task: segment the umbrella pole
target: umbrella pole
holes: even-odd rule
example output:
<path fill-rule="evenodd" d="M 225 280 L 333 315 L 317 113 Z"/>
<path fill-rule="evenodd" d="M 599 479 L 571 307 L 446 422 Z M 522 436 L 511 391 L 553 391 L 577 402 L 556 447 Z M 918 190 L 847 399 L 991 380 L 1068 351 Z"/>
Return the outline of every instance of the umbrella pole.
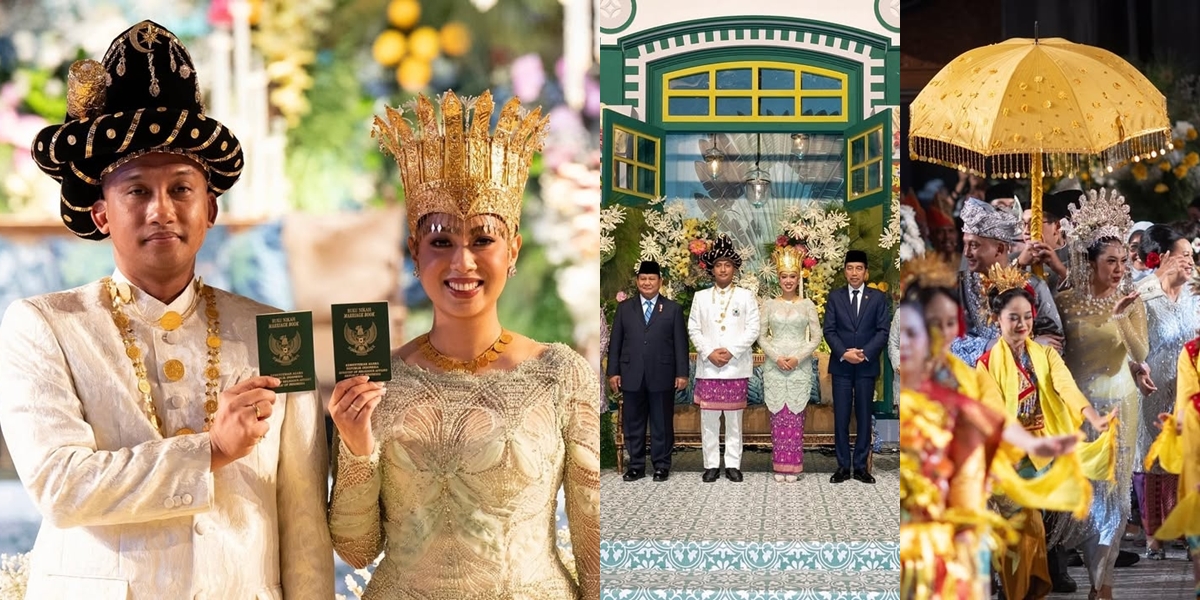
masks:
<path fill-rule="evenodd" d="M 1042 152 L 1032 152 L 1030 160 L 1031 195 L 1031 205 L 1030 232 L 1031 242 L 1042 242 L 1043 221 L 1042 202 L 1043 191 Z M 1042 263 L 1038 263 L 1033 266 L 1033 272 L 1036 276 L 1044 278 L 1044 269 Z"/>

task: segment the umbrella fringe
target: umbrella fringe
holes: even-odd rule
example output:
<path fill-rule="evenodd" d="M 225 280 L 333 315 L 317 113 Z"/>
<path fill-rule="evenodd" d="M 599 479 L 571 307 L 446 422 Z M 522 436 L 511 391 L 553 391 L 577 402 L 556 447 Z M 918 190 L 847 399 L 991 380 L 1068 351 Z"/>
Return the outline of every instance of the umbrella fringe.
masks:
<path fill-rule="evenodd" d="M 1171 150 L 1171 131 L 1166 128 L 1138 135 L 1097 153 L 1087 149 L 1043 149 L 1042 169 L 1045 175 L 1056 177 L 1075 174 L 1092 168 L 1097 163 L 1109 172 L 1129 162 L 1135 162 L 1156 157 Z M 989 155 L 973 151 L 942 141 L 916 136 L 909 138 L 910 158 L 968 172 L 979 176 L 1006 179 L 1029 178 L 1031 169 L 1031 154 L 1037 150 L 1031 147 L 1027 152 Z"/>

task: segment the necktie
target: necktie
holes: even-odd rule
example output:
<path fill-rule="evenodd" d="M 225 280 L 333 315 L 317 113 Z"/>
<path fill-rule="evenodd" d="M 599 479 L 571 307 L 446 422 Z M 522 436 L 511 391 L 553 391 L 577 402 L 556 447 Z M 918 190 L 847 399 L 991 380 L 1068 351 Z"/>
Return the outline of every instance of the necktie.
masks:
<path fill-rule="evenodd" d="M 645 304 L 644 317 L 645 322 L 647 325 L 651 317 L 652 309 L 653 305 L 649 300 L 645 300 L 644 303 Z"/>
<path fill-rule="evenodd" d="M 852 290 L 852 304 L 854 311 L 855 316 L 857 316 L 859 311 L 859 305 L 858 298 L 859 290 Z"/>

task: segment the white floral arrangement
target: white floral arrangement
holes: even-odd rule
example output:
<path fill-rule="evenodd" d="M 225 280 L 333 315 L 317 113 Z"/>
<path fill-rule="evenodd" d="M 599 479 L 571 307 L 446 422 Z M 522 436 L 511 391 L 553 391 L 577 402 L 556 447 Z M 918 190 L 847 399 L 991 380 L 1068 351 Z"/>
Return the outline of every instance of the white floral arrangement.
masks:
<path fill-rule="evenodd" d="M 639 244 L 640 252 L 639 261 L 655 261 L 660 265 L 663 281 L 661 292 L 665 297 L 679 301 L 682 296 L 688 296 L 709 279 L 707 273 L 695 259 L 709 249 L 716 233 L 716 222 L 712 219 L 688 218 L 685 204 L 679 200 L 667 202 L 663 196 L 650 201 L 650 206 L 644 213 L 645 227 Z M 656 210 L 661 205 L 662 211 Z"/>
<path fill-rule="evenodd" d="M 903 261 L 912 260 L 924 254 L 926 248 L 924 240 L 921 236 L 919 226 L 916 220 L 916 214 L 914 208 L 907 206 L 903 206 L 899 209 L 901 236 L 898 260 Z"/>
<path fill-rule="evenodd" d="M 619 204 L 615 204 L 600 211 L 600 245 L 601 261 L 605 262 L 611 258 L 615 252 L 615 244 L 613 233 L 618 225 L 624 222 L 627 212 L 625 207 Z"/>
<path fill-rule="evenodd" d="M 27 553 L 12 555 L 0 554 L 0 600 L 24 600 L 29 576 L 29 557 Z"/>
<path fill-rule="evenodd" d="M 897 162 L 893 167 L 893 187 L 891 197 L 891 218 L 880 238 L 879 247 L 886 250 L 895 248 L 902 241 L 900 192 L 899 177 L 899 166 Z M 896 259 L 896 268 L 899 268 L 902 258 L 898 255 Z"/>
<path fill-rule="evenodd" d="M 822 317 L 827 296 L 838 273 L 842 268 L 850 242 L 847 230 L 850 221 L 848 213 L 842 210 L 811 202 L 789 206 L 780 223 L 781 234 L 775 242 L 776 246 L 791 245 L 797 247 L 804 257 L 802 276 L 804 280 L 805 296 L 814 302 Z"/>

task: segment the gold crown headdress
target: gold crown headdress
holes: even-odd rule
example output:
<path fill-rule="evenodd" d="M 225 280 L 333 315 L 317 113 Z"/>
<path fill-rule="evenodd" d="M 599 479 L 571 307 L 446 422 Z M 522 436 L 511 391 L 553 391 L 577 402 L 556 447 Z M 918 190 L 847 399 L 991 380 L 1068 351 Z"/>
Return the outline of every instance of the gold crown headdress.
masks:
<path fill-rule="evenodd" d="M 777 248 L 773 254 L 773 257 L 776 269 L 776 273 L 790 272 L 800 274 L 802 266 L 802 257 L 799 251 L 793 246 L 784 246 Z"/>
<path fill-rule="evenodd" d="M 464 219 L 483 214 L 496 214 L 514 233 L 519 225 L 523 192 L 534 153 L 542 149 L 548 129 L 548 117 L 542 118 L 540 107 L 525 115 L 516 97 L 503 106 L 494 134 L 488 131 L 494 106 L 490 91 L 485 91 L 479 98 L 463 100 L 449 90 L 440 98 L 441 122 L 436 118 L 433 104 L 423 95 L 419 96 L 414 109 L 416 123 L 410 127 L 403 109 L 386 108 L 386 120 L 376 115 L 372 136 L 378 136 L 381 149 L 392 155 L 398 164 L 404 186 L 410 232 L 415 232 L 419 218 L 432 213 L 444 213 Z"/>
<path fill-rule="evenodd" d="M 989 294 L 993 288 L 1000 294 L 1015 288 L 1024 288 L 1029 284 L 1028 273 L 1021 269 L 1010 265 L 997 263 L 992 265 L 987 274 L 982 279 L 982 288 L 985 294 Z"/>
<path fill-rule="evenodd" d="M 902 295 L 915 283 L 922 288 L 944 288 L 953 289 L 958 285 L 958 275 L 955 269 L 946 261 L 942 259 L 935 253 L 929 253 L 904 262 L 902 266 L 900 279 Z"/>

